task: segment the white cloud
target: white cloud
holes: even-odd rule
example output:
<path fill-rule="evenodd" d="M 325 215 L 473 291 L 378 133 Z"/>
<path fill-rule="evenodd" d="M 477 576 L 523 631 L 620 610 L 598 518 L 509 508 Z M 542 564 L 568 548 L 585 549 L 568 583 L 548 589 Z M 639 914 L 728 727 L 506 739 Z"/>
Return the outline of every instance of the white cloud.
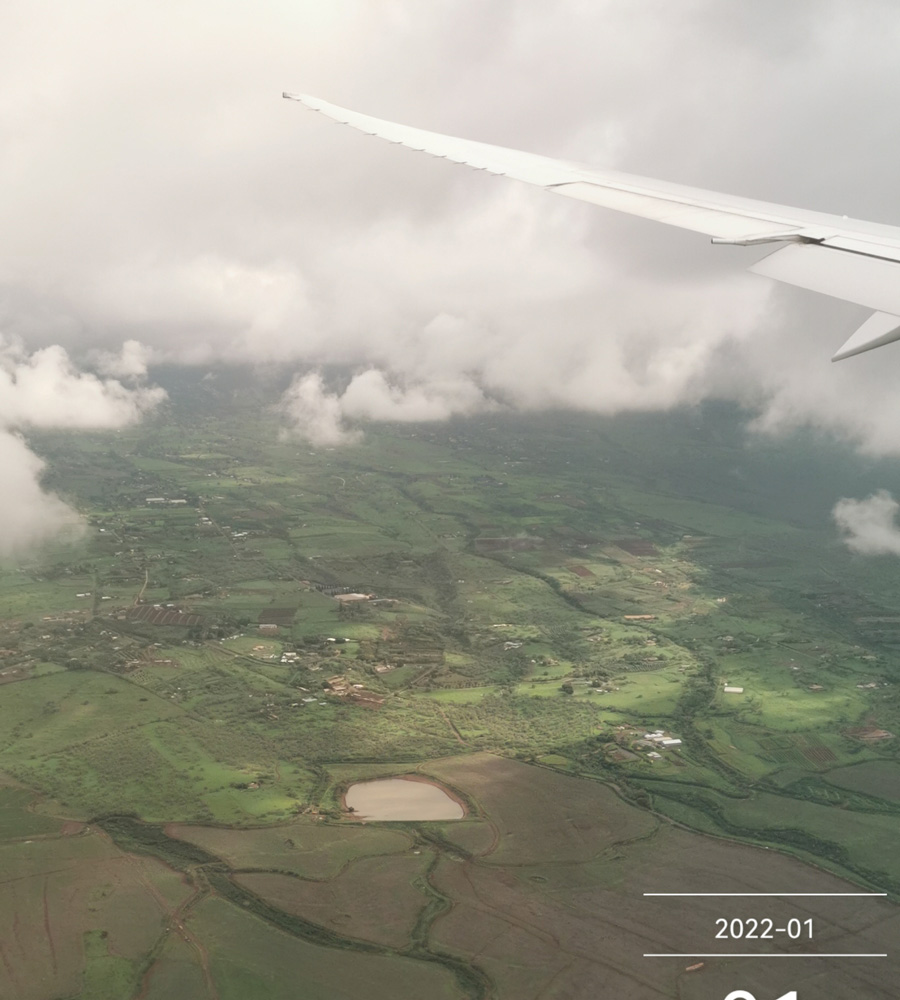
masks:
<path fill-rule="evenodd" d="M 281 399 L 280 407 L 292 434 L 320 446 L 334 446 L 359 443 L 361 435 L 358 425 L 364 421 L 389 422 L 442 421 L 454 415 L 466 415 L 495 408 L 498 404 L 489 398 L 470 380 L 464 377 L 436 379 L 405 385 L 392 384 L 385 373 L 377 369 L 368 369 L 352 378 L 343 392 L 327 392 L 319 372 L 296 377 Z"/>
<path fill-rule="evenodd" d="M 301 377 L 297 377 L 281 399 L 281 408 L 291 433 L 306 440 L 318 447 L 331 447 L 355 443 L 361 438 L 358 432 L 347 428 L 344 424 L 340 399 L 336 394 L 326 392 L 321 376 L 316 372 Z"/>
<path fill-rule="evenodd" d="M 124 345 L 121 355 L 106 360 L 128 370 L 134 384 L 127 386 L 116 380 L 77 370 L 64 348 L 56 345 L 29 353 L 20 341 L 0 339 L 0 465 L 3 485 L 0 491 L 0 556 L 8 555 L 73 528 L 79 521 L 77 514 L 39 485 L 43 463 L 12 430 L 27 427 L 76 429 L 119 427 L 135 421 L 158 404 L 166 396 L 162 388 L 145 386 L 136 381 L 142 369 L 140 345 L 133 343 Z"/>
<path fill-rule="evenodd" d="M 129 340 L 124 342 L 119 352 L 99 351 L 95 357 L 95 365 L 100 373 L 115 378 L 137 379 L 147 376 L 147 366 L 153 353 L 150 348 L 136 340 Z"/>
<path fill-rule="evenodd" d="M 353 378 L 340 398 L 341 411 L 345 417 L 356 420 L 395 421 L 407 422 L 445 420 L 452 415 L 475 413 L 493 406 L 476 385 L 466 378 L 434 379 L 424 384 L 404 386 L 391 385 L 383 372 L 375 369 L 369 370 Z"/>
<path fill-rule="evenodd" d="M 101 379 L 95 375 L 77 370 L 63 347 L 56 345 L 23 355 L 21 345 L 4 345 L 0 340 L 0 426 L 17 427 L 110 428 L 134 422 L 165 398 L 165 391 L 157 387 L 127 387 L 116 379 Z"/>
<path fill-rule="evenodd" d="M 900 89 L 900 14 L 891 0 L 518 0 L 518 3 L 296 0 L 292 4 L 215 5 L 212 0 L 187 0 L 174 6 L 8 0 L 0 14 L 0 325 L 27 340 L 13 399 L 0 382 L 0 425 L 39 420 L 38 406 L 28 397 L 28 383 L 46 387 L 59 376 L 44 419 L 101 426 L 135 418 L 156 399 L 151 391 L 114 380 L 141 377 L 145 348 L 117 353 L 123 339 L 145 345 L 153 359 L 184 363 L 291 361 L 306 370 L 338 362 L 360 373 L 341 395 L 306 375 L 288 393 L 285 413 L 321 440 L 344 441 L 367 419 L 438 419 L 479 409 L 495 398 L 512 407 L 561 406 L 608 412 L 663 408 L 722 394 L 759 407 L 757 428 L 773 434 L 806 423 L 826 429 L 878 454 L 900 454 L 900 402 L 894 391 L 900 346 L 832 366 L 827 359 L 864 317 L 854 309 L 740 273 L 760 250 L 711 247 L 702 239 L 427 158 L 328 123 L 279 96 L 284 89 L 304 89 L 336 102 L 431 129 L 745 195 L 883 221 L 900 220 L 893 134 L 885 125 Z M 105 352 L 98 361 L 100 378 L 76 374 L 61 349 Z"/>
<path fill-rule="evenodd" d="M 900 529 L 897 525 L 896 519 L 900 506 L 889 492 L 882 490 L 863 500 L 844 498 L 838 501 L 831 513 L 843 537 L 844 542 L 851 550 L 865 555 L 900 554 Z"/>
<path fill-rule="evenodd" d="M 81 531 L 81 522 L 77 515 L 59 499 L 41 489 L 40 478 L 43 463 L 27 446 L 20 437 L 8 431 L 0 431 L 0 466 L 2 470 L 3 486 L 0 490 L 0 558 L 18 554 L 30 547 L 65 534 L 75 537 Z"/>

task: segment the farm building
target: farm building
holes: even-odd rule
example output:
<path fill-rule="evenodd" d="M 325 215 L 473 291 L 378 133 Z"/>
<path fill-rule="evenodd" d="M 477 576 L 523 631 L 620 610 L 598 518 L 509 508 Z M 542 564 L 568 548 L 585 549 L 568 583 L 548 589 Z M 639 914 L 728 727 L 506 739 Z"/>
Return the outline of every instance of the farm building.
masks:
<path fill-rule="evenodd" d="M 668 736 L 662 731 L 658 731 L 649 733 L 645 733 L 641 742 L 646 741 L 651 744 L 664 748 L 673 748 L 682 744 L 682 739 Z"/>

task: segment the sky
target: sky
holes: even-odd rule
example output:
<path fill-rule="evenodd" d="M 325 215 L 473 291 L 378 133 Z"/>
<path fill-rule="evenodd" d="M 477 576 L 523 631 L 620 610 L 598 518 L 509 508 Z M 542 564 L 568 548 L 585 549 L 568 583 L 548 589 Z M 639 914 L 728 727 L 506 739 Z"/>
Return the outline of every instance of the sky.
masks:
<path fill-rule="evenodd" d="M 419 0 L 160 0 L 156 2 L 5 0 L 0 15 L 0 454 L 2 462 L 0 554 L 72 524 L 72 512 L 40 487 L 41 464 L 21 435 L 34 426 L 112 427 L 139 420 L 164 397 L 147 372 L 152 363 L 290 363 L 297 374 L 281 405 L 285 428 L 319 445 L 362 444 L 367 421 L 433 419 L 496 408 L 568 407 L 605 413 L 665 408 L 713 397 L 738 399 L 752 410 L 752 432 L 775 435 L 804 424 L 821 428 L 873 455 L 900 455 L 900 344 L 834 365 L 829 357 L 864 319 L 867 311 L 745 273 L 762 250 L 711 246 L 704 237 L 617 214 L 395 147 L 333 124 L 280 95 L 299 90 L 363 112 L 436 131 L 745 196 L 900 225 L 900 187 L 897 183 L 900 8 L 893 0 Z M 338 363 L 350 379 L 335 387 L 320 372 Z"/>

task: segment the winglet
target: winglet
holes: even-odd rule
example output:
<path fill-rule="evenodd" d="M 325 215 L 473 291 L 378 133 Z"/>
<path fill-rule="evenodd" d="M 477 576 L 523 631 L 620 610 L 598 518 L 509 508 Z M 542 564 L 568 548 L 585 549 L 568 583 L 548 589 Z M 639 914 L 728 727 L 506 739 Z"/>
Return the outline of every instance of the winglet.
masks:
<path fill-rule="evenodd" d="M 890 314 L 882 312 L 876 312 L 853 334 L 832 358 L 832 362 L 843 360 L 847 358 L 873 349 L 895 341 L 900 340 L 900 316 Z"/>

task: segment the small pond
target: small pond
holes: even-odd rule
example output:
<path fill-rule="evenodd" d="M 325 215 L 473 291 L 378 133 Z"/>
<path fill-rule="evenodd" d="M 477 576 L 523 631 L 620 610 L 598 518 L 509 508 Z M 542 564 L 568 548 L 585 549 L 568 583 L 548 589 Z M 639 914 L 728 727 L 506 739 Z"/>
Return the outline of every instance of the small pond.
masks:
<path fill-rule="evenodd" d="M 450 820 L 462 818 L 465 814 L 464 808 L 442 788 L 428 781 L 398 778 L 360 782 L 349 787 L 345 796 L 345 805 L 361 819 L 380 821 Z"/>

